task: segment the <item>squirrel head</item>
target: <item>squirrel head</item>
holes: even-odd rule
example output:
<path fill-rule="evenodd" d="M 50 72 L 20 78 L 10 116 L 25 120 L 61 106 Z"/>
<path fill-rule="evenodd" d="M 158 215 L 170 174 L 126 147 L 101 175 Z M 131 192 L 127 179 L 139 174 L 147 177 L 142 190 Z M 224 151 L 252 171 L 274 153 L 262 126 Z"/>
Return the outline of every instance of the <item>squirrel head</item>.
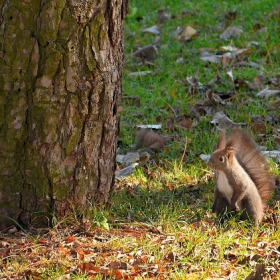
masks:
<path fill-rule="evenodd" d="M 209 160 L 208 164 L 211 169 L 222 171 L 230 170 L 232 167 L 234 163 L 235 159 L 235 152 L 236 152 L 235 148 L 231 146 L 228 146 L 222 149 L 219 149 L 213 152 Z"/>

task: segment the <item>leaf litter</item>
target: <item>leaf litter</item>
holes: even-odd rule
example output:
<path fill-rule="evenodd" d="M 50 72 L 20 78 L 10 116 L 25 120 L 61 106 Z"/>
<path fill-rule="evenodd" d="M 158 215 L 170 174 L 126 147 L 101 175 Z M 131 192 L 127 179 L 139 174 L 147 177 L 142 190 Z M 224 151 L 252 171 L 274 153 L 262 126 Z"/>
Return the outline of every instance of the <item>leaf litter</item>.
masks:
<path fill-rule="evenodd" d="M 164 234 L 151 226 L 141 225 L 132 225 L 117 229 L 104 230 L 99 228 L 90 228 L 85 231 L 78 224 L 67 227 L 61 227 L 54 229 L 34 229 L 28 235 L 19 231 L 12 236 L 2 233 L 0 236 L 1 240 L 0 257 L 1 255 L 0 270 L 1 279 L 24 279 L 28 277 L 32 279 L 42 279 L 42 277 L 51 277 L 47 268 L 52 267 L 54 271 L 59 270 L 61 277 L 70 277 L 84 274 L 91 278 L 99 276 L 117 279 L 137 279 L 137 276 L 152 278 L 166 279 L 165 275 L 180 268 L 190 275 L 198 276 L 201 271 L 199 267 L 183 260 L 189 255 L 193 255 L 193 259 L 199 260 L 202 256 L 198 251 L 194 254 L 195 247 L 187 249 L 193 237 L 191 232 L 172 234 Z M 266 270 L 273 274 L 277 268 L 273 259 L 280 257 L 279 245 L 274 242 L 265 242 L 265 247 L 261 241 L 255 249 L 254 243 L 248 250 L 248 257 L 241 260 L 238 256 L 238 251 L 243 249 L 237 242 L 225 252 L 225 259 L 232 263 L 223 271 L 228 275 L 236 262 L 243 265 L 260 256 L 266 259 Z M 149 242 L 149 247 L 156 248 L 161 251 L 161 259 L 154 258 L 149 249 L 145 249 L 145 242 Z M 213 251 L 219 251 L 219 247 L 213 247 L 202 253 L 211 255 L 214 263 L 218 258 L 218 253 Z M 218 233 L 213 231 L 208 237 L 207 243 L 211 244 Z M 189 225 L 195 229 L 204 227 L 202 223 L 194 223 Z M 245 237 L 240 236 L 235 239 L 238 240 Z M 249 236 L 246 241 L 251 244 Z M 16 267 L 15 262 L 21 266 Z"/>

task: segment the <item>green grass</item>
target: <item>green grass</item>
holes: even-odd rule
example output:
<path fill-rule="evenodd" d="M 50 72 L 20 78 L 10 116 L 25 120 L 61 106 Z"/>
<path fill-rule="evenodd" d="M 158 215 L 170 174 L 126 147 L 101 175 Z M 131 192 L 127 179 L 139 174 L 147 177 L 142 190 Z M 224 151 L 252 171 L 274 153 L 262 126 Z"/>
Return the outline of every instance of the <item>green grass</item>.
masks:
<path fill-rule="evenodd" d="M 199 91 L 192 95 L 191 88 L 185 77 L 194 77 L 205 86 L 215 77 L 220 78 L 208 88 L 214 92 L 232 93 L 232 98 L 224 105 L 218 105 L 213 112 L 224 111 L 234 122 L 247 123 L 243 128 L 249 130 L 261 145 L 265 145 L 270 150 L 277 149 L 273 136 L 273 129 L 277 124 L 277 113 L 272 105 L 277 96 L 268 99 L 256 97 L 256 93 L 262 89 L 252 90 L 249 86 L 233 84 L 225 72 L 232 67 L 235 80 L 252 83 L 259 74 L 265 74 L 266 84 L 279 73 L 280 68 L 278 48 L 279 44 L 279 15 L 274 13 L 278 1 L 234 1 L 151 1 L 130 1 L 132 13 L 126 20 L 125 31 L 125 60 L 123 86 L 124 95 L 137 98 L 138 106 L 127 103 L 125 97 L 123 104 L 125 111 L 122 117 L 120 137 L 122 141 L 121 152 L 126 153 L 135 141 L 136 125 L 163 123 L 162 134 L 173 136 L 173 140 L 146 165 L 138 168 L 132 177 L 118 183 L 120 190 L 113 197 L 113 220 L 117 218 L 126 224 L 127 216 L 135 225 L 144 223 L 169 234 L 183 234 L 187 240 L 184 244 L 185 256 L 179 262 L 195 267 L 193 279 L 215 279 L 228 276 L 233 273 L 235 279 L 245 279 L 253 270 L 257 263 L 264 262 L 270 267 L 274 261 L 267 256 L 251 262 L 258 250 L 258 243 L 262 241 L 274 244 L 279 236 L 279 230 L 267 221 L 258 229 L 253 228 L 250 224 L 232 220 L 226 225 L 220 226 L 210 211 L 213 198 L 213 186 L 212 173 L 204 162 L 199 158 L 199 154 L 210 154 L 216 142 L 217 131 L 210 122 L 213 115 L 202 115 L 196 118 L 190 112 L 193 105 L 206 100 L 206 90 Z M 200 60 L 201 49 L 208 49 L 211 53 L 221 54 L 219 47 L 229 45 L 250 50 L 238 60 L 258 63 L 258 67 L 240 67 L 229 64 L 225 68 L 220 64 L 213 64 Z M 138 65 L 131 55 L 138 48 L 153 43 L 156 36 L 151 34 L 142 34 L 141 30 L 157 24 L 161 29 L 161 40 L 158 57 L 151 65 Z M 219 36 L 228 25 L 222 22 L 224 14 L 237 8 L 237 18 L 230 23 L 243 29 L 243 33 L 237 38 L 223 40 Z M 178 128 L 171 130 L 167 126 L 174 118 L 173 110 L 179 116 L 185 115 L 198 123 L 190 130 Z M 189 25 L 200 32 L 187 43 L 176 40 L 174 32 L 178 26 L 184 27 Z M 266 136 L 261 139 L 257 136 L 260 132 L 254 128 L 257 115 L 266 128 Z M 164 9 L 173 16 L 160 25 L 157 13 L 158 9 Z M 183 270 L 177 267 L 176 271 L 169 275 L 170 279 L 186 279 Z M 148 70 L 153 74 L 137 77 L 130 77 L 128 73 Z M 273 172 L 279 177 L 279 162 L 271 162 Z M 258 26 L 268 28 L 262 33 L 256 31 Z M 271 209 L 277 212 L 275 201 L 271 200 Z M 227 254 L 232 254 L 236 260 L 232 264 Z M 182 160 L 186 138 L 187 140 L 186 153 Z M 218 251 L 213 260 L 213 245 Z M 185 63 L 176 63 L 178 58 L 183 58 Z M 271 117 L 272 122 L 265 122 L 266 117 Z M 248 47 L 249 43 L 254 41 L 258 43 Z M 181 251 L 175 246 L 174 252 Z M 195 250 L 188 253 L 194 246 Z"/>
<path fill-rule="evenodd" d="M 217 139 L 217 131 L 211 122 L 214 112 L 223 111 L 235 122 L 246 123 L 244 127 L 252 133 L 259 143 L 271 150 L 277 149 L 273 133 L 279 113 L 274 104 L 278 97 L 256 98 L 257 89 L 253 90 L 246 85 L 238 86 L 228 78 L 226 72 L 232 67 L 235 80 L 253 83 L 255 77 L 262 73 L 266 76 L 266 84 L 280 72 L 279 36 L 280 18 L 276 11 L 277 1 L 204 1 L 158 0 L 142 1 L 130 0 L 131 13 L 125 20 L 125 59 L 123 75 L 123 106 L 125 110 L 121 116 L 119 153 L 124 154 L 131 150 L 135 141 L 136 125 L 162 123 L 162 129 L 159 133 L 169 136 L 173 139 L 146 164 L 138 166 L 132 176 L 116 181 L 110 209 L 90 209 L 91 220 L 79 222 L 79 217 L 72 217 L 58 222 L 56 227 L 47 231 L 36 231 L 30 235 L 19 233 L 9 240 L 9 245 L 2 243 L 1 252 L 4 256 L 0 262 L 0 276 L 12 277 L 17 275 L 17 279 L 128 279 L 183 279 L 245 279 L 255 268 L 258 263 L 264 263 L 268 272 L 273 279 L 280 279 L 279 248 L 280 228 L 272 222 L 272 213 L 257 230 L 248 222 L 231 219 L 221 226 L 211 211 L 214 184 L 213 173 L 201 158 L 200 154 L 211 154 Z M 257 42 L 240 61 L 254 62 L 260 65 L 254 68 L 208 63 L 200 59 L 201 49 L 207 49 L 212 53 L 221 54 L 219 47 L 231 45 L 240 48 L 247 48 L 249 42 Z M 150 65 L 139 65 L 131 55 L 137 48 L 152 44 L 157 36 L 150 34 L 142 34 L 142 30 L 157 24 L 161 29 L 161 41 L 157 59 Z M 205 103 L 207 90 L 217 93 L 232 94 L 231 99 L 224 105 L 218 104 L 210 114 L 193 115 L 190 111 L 196 103 Z M 228 25 L 223 22 L 224 14 L 237 8 L 237 18 L 230 24 L 242 28 L 243 32 L 238 38 L 223 40 L 219 36 Z M 178 26 L 183 27 L 189 25 L 199 32 L 188 43 L 176 40 L 174 33 Z M 180 128 L 173 112 L 179 117 L 186 116 L 196 124 L 190 129 Z M 194 77 L 205 86 L 203 90 L 193 91 L 185 77 Z M 279 216 L 279 194 L 270 200 L 270 210 Z M 258 137 L 259 131 L 254 129 L 257 115 L 260 122 L 265 124 L 265 137 Z M 172 16 L 161 25 L 158 20 L 158 12 L 161 8 Z M 271 160 L 271 167 L 276 176 L 280 178 L 279 163 Z M 131 72 L 152 71 L 147 76 L 129 77 Z M 257 33 L 256 25 L 268 28 L 264 33 Z M 123 269 L 117 269 L 117 262 L 121 262 Z M 175 62 L 183 57 L 184 63 Z M 218 77 L 217 81 L 211 84 L 211 80 Z M 3 235 L 1 241 L 10 237 Z"/>

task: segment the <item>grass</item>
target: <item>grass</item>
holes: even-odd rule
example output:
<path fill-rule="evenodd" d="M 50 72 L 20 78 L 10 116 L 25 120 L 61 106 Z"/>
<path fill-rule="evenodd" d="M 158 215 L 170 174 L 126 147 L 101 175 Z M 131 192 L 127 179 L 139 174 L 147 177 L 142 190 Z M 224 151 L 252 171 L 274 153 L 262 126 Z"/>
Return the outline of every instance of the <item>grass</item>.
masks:
<path fill-rule="evenodd" d="M 194 279 L 214 279 L 231 276 L 229 270 L 233 271 L 234 279 L 245 279 L 254 269 L 256 263 L 264 261 L 272 265 L 265 257 L 256 262 L 249 260 L 257 249 L 256 242 L 275 242 L 279 235 L 279 229 L 273 229 L 271 224 L 266 223 L 258 230 L 238 221 L 229 221 L 225 227 L 214 222 L 211 210 L 213 185 L 211 172 L 198 155 L 211 153 L 215 143 L 217 133 L 210 121 L 214 115 L 200 115 L 196 125 L 190 131 L 178 128 L 174 130 L 168 129 L 168 124 L 174 117 L 173 110 L 180 116 L 185 115 L 194 119 L 190 112 L 192 106 L 205 100 L 205 90 L 192 93 L 185 77 L 194 77 L 205 86 L 216 77 L 221 77 L 210 89 L 216 92 L 231 93 L 232 99 L 224 106 L 216 105 L 215 112 L 222 110 L 235 122 L 246 123 L 245 129 L 249 130 L 255 137 L 261 132 L 253 129 L 258 115 L 266 130 L 266 136 L 258 142 L 272 150 L 276 148 L 272 132 L 278 113 L 273 114 L 271 105 L 276 98 L 269 99 L 257 98 L 256 93 L 260 90 L 234 84 L 227 76 L 227 70 L 233 68 L 234 79 L 250 83 L 260 74 L 264 74 L 268 81 L 277 75 L 280 65 L 277 51 L 279 28 L 279 16 L 272 14 L 278 1 L 248 1 L 245 6 L 242 1 L 233 3 L 224 1 L 171 1 L 150 1 L 143 3 L 131 0 L 131 10 L 135 12 L 126 19 L 126 55 L 124 71 L 124 96 L 134 96 L 138 101 L 137 105 L 123 103 L 125 112 L 122 118 L 121 128 L 122 152 L 125 153 L 135 141 L 135 125 L 163 123 L 162 134 L 174 136 L 175 140 L 157 155 L 155 160 L 137 169 L 133 176 L 119 183 L 124 188 L 114 196 L 113 212 L 125 222 L 128 214 L 132 222 L 146 223 L 169 234 L 182 234 L 188 236 L 187 247 L 195 246 L 195 251 L 191 252 L 187 258 L 182 258 L 181 262 L 186 262 L 197 268 Z M 241 49 L 248 48 L 248 44 L 254 41 L 259 43 L 252 46 L 240 61 L 248 61 L 258 63 L 259 67 L 235 67 L 230 64 L 224 67 L 220 64 L 205 63 L 200 58 L 201 49 L 207 49 L 219 55 L 219 47 L 231 45 Z M 155 34 L 141 34 L 141 30 L 157 24 L 161 29 L 161 41 L 158 58 L 154 62 L 154 66 L 137 64 L 131 55 L 138 47 L 142 47 L 154 42 Z M 224 14 L 237 8 L 237 18 L 230 24 L 242 28 L 243 32 L 239 37 L 227 41 L 218 37 L 227 25 L 222 22 Z M 177 27 L 190 25 L 200 32 L 187 43 L 176 40 L 174 33 Z M 162 24 L 158 22 L 157 10 L 162 9 L 173 16 Z M 152 71 L 153 75 L 130 77 L 128 73 L 147 70 Z M 234 265 L 224 258 L 229 248 L 236 261 Z M 180 275 L 180 268 L 175 275 L 170 275 L 171 279 L 185 279 L 186 274 Z M 275 174 L 279 177 L 278 162 L 270 162 Z M 214 262 L 212 257 L 214 244 L 218 251 Z M 187 140 L 186 154 L 182 159 L 186 138 Z M 272 119 L 272 123 L 264 121 L 269 115 Z M 178 58 L 183 58 L 185 63 L 177 63 Z M 256 30 L 265 27 L 263 34 Z M 271 208 L 275 207 L 275 202 L 271 201 Z M 199 225 L 194 230 L 193 225 Z"/>
<path fill-rule="evenodd" d="M 277 112 L 277 96 L 259 99 L 256 94 L 262 87 L 252 90 L 249 86 L 260 73 L 267 77 L 264 86 L 274 87 L 271 80 L 279 74 L 280 67 L 279 42 L 279 12 L 276 8 L 278 1 L 204 1 L 158 0 L 142 1 L 130 0 L 131 13 L 125 20 L 125 60 L 123 76 L 123 106 L 125 110 L 122 114 L 119 153 L 126 154 L 135 142 L 136 125 L 161 123 L 163 128 L 160 133 L 171 137 L 172 141 L 149 161 L 137 168 L 132 176 L 116 182 L 110 209 L 92 209 L 92 219 L 79 222 L 77 217 L 72 217 L 58 223 L 54 229 L 37 230 L 30 234 L 18 233 L 6 243 L 7 236 L 1 236 L 1 252 L 4 257 L 0 262 L 0 278 L 7 279 L 217 279 L 244 279 L 256 269 L 257 264 L 264 263 L 268 274 L 267 279 L 280 279 L 279 249 L 280 229 L 273 221 L 273 213 L 279 214 L 279 193 L 270 202 L 271 213 L 258 230 L 248 223 L 232 219 L 221 226 L 211 211 L 213 196 L 213 174 L 201 158 L 200 154 L 210 154 L 216 142 L 217 130 L 211 122 L 214 112 L 223 111 L 235 122 L 246 123 L 244 127 L 252 133 L 261 145 L 265 145 L 270 150 L 278 149 L 273 134 L 279 118 L 279 106 Z M 220 47 L 229 45 L 239 48 L 249 48 L 249 52 L 240 57 L 240 61 L 257 63 L 258 67 L 234 66 L 232 62 L 225 66 L 202 61 L 200 57 L 201 49 L 208 49 L 211 53 L 222 54 Z M 150 65 L 141 65 L 130 55 L 138 48 L 154 43 L 156 36 L 152 34 L 143 34 L 142 30 L 155 25 L 161 26 L 161 40 L 158 56 Z M 191 110 L 197 103 L 203 104 L 207 99 L 206 94 L 207 90 L 231 96 L 225 105 L 215 104 L 208 114 L 201 112 L 196 116 Z M 178 26 L 183 27 L 188 25 L 196 29 L 199 33 L 187 42 L 178 41 L 174 34 Z M 244 30 L 239 37 L 226 41 L 219 37 L 228 24 L 240 27 Z M 185 129 L 179 126 L 177 117 L 184 117 L 196 124 L 190 129 Z M 205 87 L 201 90 L 194 89 L 187 81 L 186 77 L 194 77 Z M 230 23 L 223 22 L 224 15 L 237 9 L 237 18 Z M 158 12 L 161 8 L 172 16 L 163 23 L 158 22 Z M 265 127 L 265 137 L 259 137 L 260 132 L 255 125 L 258 121 Z M 151 71 L 150 75 L 130 77 L 130 72 Z M 279 162 L 271 161 L 273 171 L 279 179 Z M 233 69 L 235 84 L 230 80 L 226 73 L 228 69 Z M 258 42 L 250 47 L 249 42 Z M 265 28 L 261 34 L 259 28 Z M 178 64 L 178 58 L 184 61 Z M 215 78 L 216 82 L 210 83 Z"/>

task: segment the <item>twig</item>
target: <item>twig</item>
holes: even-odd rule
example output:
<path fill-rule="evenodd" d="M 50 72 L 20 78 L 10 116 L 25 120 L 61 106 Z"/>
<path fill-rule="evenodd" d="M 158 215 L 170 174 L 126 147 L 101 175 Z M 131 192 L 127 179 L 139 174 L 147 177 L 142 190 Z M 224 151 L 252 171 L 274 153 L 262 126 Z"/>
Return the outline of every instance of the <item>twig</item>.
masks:
<path fill-rule="evenodd" d="M 186 136 L 186 139 L 184 149 L 183 154 L 180 161 L 179 166 L 179 168 L 181 168 L 184 157 L 185 157 L 187 145 L 188 143 L 188 139 Z"/>

